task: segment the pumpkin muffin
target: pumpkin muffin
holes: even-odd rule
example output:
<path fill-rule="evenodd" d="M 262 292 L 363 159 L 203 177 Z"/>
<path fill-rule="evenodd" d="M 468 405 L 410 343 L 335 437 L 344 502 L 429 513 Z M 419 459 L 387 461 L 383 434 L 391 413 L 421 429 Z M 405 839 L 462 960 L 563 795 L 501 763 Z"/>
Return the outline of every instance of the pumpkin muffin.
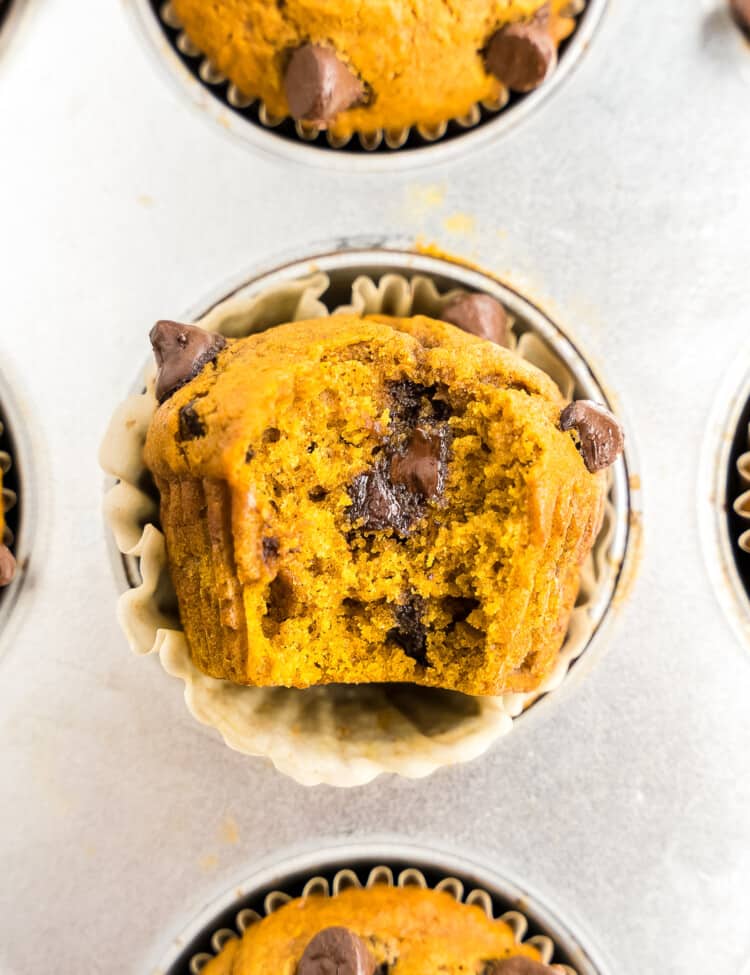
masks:
<path fill-rule="evenodd" d="M 460 903 L 446 893 L 437 890 L 379 885 L 366 889 L 349 889 L 332 898 L 313 896 L 295 899 L 247 929 L 241 938 L 229 941 L 218 956 L 203 968 L 204 975 L 330 975 L 455 975 L 553 975 L 562 969 L 541 963 L 539 953 L 533 945 L 517 943 L 512 929 L 504 921 L 489 919 L 479 907 Z"/>
<path fill-rule="evenodd" d="M 554 665 L 578 591 L 580 570 L 599 529 L 608 484 L 601 471 L 622 449 L 622 435 L 615 419 L 596 403 L 565 403 L 553 381 L 512 352 L 446 323 L 419 317 L 404 319 L 339 315 L 327 319 L 287 324 L 233 342 L 192 326 L 160 321 L 151 333 L 159 370 L 155 392 L 161 403 L 149 427 L 144 457 L 158 487 L 169 562 L 192 660 L 203 673 L 244 685 L 304 687 L 330 683 L 409 682 L 481 695 L 534 691 Z"/>
<path fill-rule="evenodd" d="M 407 129 L 412 126 L 435 128 L 452 119 L 466 117 L 478 102 L 502 102 L 508 91 L 527 92 L 539 86 L 555 68 L 559 43 L 572 33 L 582 3 L 569 0 L 468 0 L 456 4 L 437 0 L 295 0 L 172 0 L 172 9 L 192 42 L 245 97 L 262 101 L 270 115 L 280 119 L 289 116 L 316 128 L 327 128 L 342 141 L 352 134 Z"/>
<path fill-rule="evenodd" d="M 0 451 L 0 588 L 8 585 L 15 577 L 16 567 L 16 560 L 6 542 L 11 537 L 5 522 L 5 496 L 3 492 L 3 472 L 10 460 L 4 452 Z M 2 423 L 0 423 L 0 434 L 2 431 Z"/>

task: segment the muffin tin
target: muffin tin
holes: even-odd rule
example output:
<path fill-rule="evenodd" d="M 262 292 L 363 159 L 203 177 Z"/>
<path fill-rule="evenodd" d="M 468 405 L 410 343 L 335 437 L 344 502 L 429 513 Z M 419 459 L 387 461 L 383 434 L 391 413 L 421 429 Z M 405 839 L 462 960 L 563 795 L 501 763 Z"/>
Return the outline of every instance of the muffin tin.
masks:
<path fill-rule="evenodd" d="M 140 654 L 158 651 L 164 669 L 185 682 L 185 700 L 196 719 L 220 732 L 227 744 L 239 751 L 269 758 L 280 771 L 307 785 L 323 783 L 348 787 L 364 784 L 385 771 L 420 778 L 442 767 L 476 758 L 515 726 L 545 712 L 593 667 L 606 645 L 606 631 L 621 584 L 633 564 L 640 507 L 631 436 L 625 453 L 611 469 L 608 511 L 579 595 L 582 608 L 574 613 L 557 668 L 534 695 L 508 694 L 498 698 L 470 698 L 428 688 L 370 685 L 346 688 L 318 688 L 305 692 L 281 689 L 242 688 L 200 675 L 186 655 L 172 593 L 162 563 L 163 544 L 144 508 L 158 510 L 158 499 L 143 496 L 146 471 L 138 469 L 145 415 L 152 407 L 148 399 L 137 395 L 117 410 L 102 447 L 104 469 L 118 473 L 124 483 L 108 491 L 105 507 L 123 550 L 110 546 L 124 594 L 117 613 L 133 650 Z M 399 281 L 431 282 L 437 290 L 416 299 L 416 310 L 430 314 L 439 295 L 458 289 L 482 291 L 499 299 L 514 319 L 514 335 L 531 359 L 562 382 L 562 368 L 575 385 L 565 395 L 607 403 L 609 398 L 579 350 L 547 315 L 516 291 L 479 269 L 387 242 L 351 241 L 280 261 L 275 268 L 241 275 L 236 283 L 183 316 L 189 321 L 218 316 L 225 305 L 233 331 L 255 298 L 273 295 L 274 310 L 265 327 L 291 314 L 289 309 L 304 301 L 303 317 L 348 305 L 354 291 L 369 309 L 408 315 L 410 299 L 399 286 Z M 281 311 L 276 309 L 282 289 L 292 286 Z M 362 288 L 363 277 L 378 285 L 375 292 Z M 330 735 L 331 726 L 345 731 Z M 119 447 L 132 438 L 132 447 Z"/>
<path fill-rule="evenodd" d="M 154 969 L 165 975 L 197 975 L 231 937 L 237 936 L 251 924 L 282 906 L 288 897 L 332 893 L 351 887 L 384 883 L 395 886 L 424 886 L 446 890 L 458 899 L 478 906 L 492 916 L 503 919 L 515 930 L 517 941 L 534 943 L 547 963 L 561 966 L 568 975 L 609 975 L 610 970 L 586 937 L 582 936 L 528 889 L 455 853 L 440 852 L 394 840 L 387 842 L 374 842 L 339 846 L 324 850 L 292 854 L 255 872 L 204 909 L 175 939 Z"/>
<path fill-rule="evenodd" d="M 464 152 L 468 153 L 498 138 L 525 119 L 563 84 L 591 43 L 609 0 L 590 0 L 578 17 L 576 31 L 561 45 L 559 64 L 552 76 L 535 91 L 525 95 L 512 94 L 497 104 L 483 103 L 465 118 L 453 120 L 444 128 L 433 131 L 418 128 L 392 136 L 387 133 L 356 138 L 341 148 L 331 145 L 323 132 L 314 137 L 292 120 L 277 121 L 269 117 L 263 105 L 256 102 L 248 103 L 194 46 L 182 30 L 169 0 L 135 0 L 134 9 L 139 27 L 153 55 L 167 69 L 187 97 L 225 130 L 248 145 L 292 159 L 325 167 L 352 170 L 377 170 L 391 166 L 400 168 L 442 161 Z M 578 7 L 580 0 L 572 0 L 571 7 Z"/>
<path fill-rule="evenodd" d="M 527 126 L 520 125 L 492 151 L 458 158 L 475 133 L 445 144 L 457 157 L 444 171 L 401 174 L 399 159 L 439 158 L 442 148 L 362 156 L 361 166 L 391 165 L 391 177 L 344 180 L 309 167 L 291 170 L 212 136 L 154 76 L 128 20 L 137 4 L 77 4 L 12 1 L 23 22 L 0 59 L 4 238 L 11 252 L 4 266 L 1 372 L 24 378 L 51 457 L 39 448 L 26 411 L 13 409 L 3 380 L 0 399 L 20 480 L 19 542 L 35 549 L 14 606 L 3 593 L 0 669 L 0 851 L 6 895 L 0 969 L 11 972 L 112 970 L 154 975 L 174 933 L 194 934 L 232 904 L 234 887 L 277 886 L 292 847 L 304 838 L 306 876 L 325 869 L 330 843 L 387 833 L 372 856 L 417 861 L 392 838 L 458 844 L 476 861 L 555 895 L 555 917 L 606 975 L 632 973 L 735 975 L 747 966 L 750 773 L 747 696 L 748 664 L 711 589 L 708 566 L 731 620 L 747 619 L 748 598 L 734 558 L 728 513 L 732 442 L 740 449 L 749 390 L 745 289 L 750 199 L 738 132 L 747 113 L 750 48 L 730 23 L 723 0 L 665 0 L 634 16 L 633 4 L 612 4 L 578 78 Z M 100 509 L 103 484 L 94 457 L 109 414 L 133 380 L 154 318 L 177 313 L 226 269 L 263 263 L 291 242 L 309 254 L 310 240 L 390 229 L 475 260 L 510 278 L 583 341 L 591 364 L 625 399 L 630 448 L 637 446 L 646 504 L 643 553 L 634 524 L 610 618 L 620 616 L 608 654 L 564 706 L 532 708 L 517 733 L 479 760 L 418 781 L 384 778 L 362 789 L 306 788 L 204 735 L 185 711 L 178 681 L 163 681 L 157 662 L 132 659 L 112 614 L 115 594 Z M 351 168 L 351 156 L 287 143 L 270 132 L 268 148 Z M 197 927 L 186 925 L 194 910 L 229 891 Z M 38 501 L 54 529 L 40 537 Z M 706 408 L 719 396 L 705 444 Z M 600 655 L 593 645 L 573 673 Z M 191 81 L 196 97 L 212 100 L 203 86 Z M 427 858 L 451 874 L 464 868 Z M 746 648 L 748 627 L 734 622 Z"/>

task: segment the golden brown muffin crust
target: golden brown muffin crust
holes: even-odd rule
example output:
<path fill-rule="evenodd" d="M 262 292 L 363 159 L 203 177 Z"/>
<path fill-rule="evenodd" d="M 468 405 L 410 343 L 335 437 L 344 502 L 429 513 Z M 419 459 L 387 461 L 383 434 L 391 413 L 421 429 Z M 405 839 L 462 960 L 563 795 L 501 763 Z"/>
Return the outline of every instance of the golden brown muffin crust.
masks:
<path fill-rule="evenodd" d="M 330 128 L 336 136 L 419 125 L 431 126 L 466 115 L 477 102 L 495 99 L 502 86 L 486 69 L 483 52 L 494 32 L 505 25 L 530 18 L 546 5 L 546 0 L 464 0 L 455 3 L 436 0 L 270 0 L 173 0 L 173 7 L 193 43 L 247 96 L 261 99 L 274 117 L 286 117 L 290 112 L 284 88 L 284 74 L 292 51 L 307 43 L 328 46 L 362 80 L 369 94 L 366 104 L 340 113 Z M 564 14 L 569 0 L 552 0 L 549 29 L 555 44 L 573 32 L 574 20 Z"/>
<path fill-rule="evenodd" d="M 330 927 L 344 927 L 362 937 L 378 964 L 387 963 L 389 975 L 481 975 L 487 962 L 517 956 L 538 960 L 540 954 L 532 945 L 517 945 L 512 929 L 504 922 L 490 919 L 477 907 L 458 903 L 446 893 L 432 890 L 377 886 L 367 889 L 350 889 L 333 898 L 311 897 L 294 900 L 247 930 L 241 940 L 226 947 L 213 966 L 203 970 L 210 975 L 294 975 L 305 947 L 318 932 Z"/>

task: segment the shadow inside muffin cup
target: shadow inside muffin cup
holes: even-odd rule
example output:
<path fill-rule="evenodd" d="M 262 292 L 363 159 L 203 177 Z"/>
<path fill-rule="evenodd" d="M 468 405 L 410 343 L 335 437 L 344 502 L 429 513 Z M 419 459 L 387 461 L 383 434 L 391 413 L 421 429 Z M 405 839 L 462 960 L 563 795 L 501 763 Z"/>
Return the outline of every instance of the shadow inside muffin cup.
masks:
<path fill-rule="evenodd" d="M 0 467 L 3 471 L 2 484 L 2 502 L 4 511 L 5 531 L 3 542 L 8 545 L 16 560 L 15 574 L 9 585 L 0 588 L 0 646 L 4 644 L 3 637 L 12 613 L 18 602 L 29 569 L 30 537 L 30 514 L 33 505 L 31 475 L 31 449 L 26 437 L 26 425 L 5 376 L 0 371 Z"/>
<path fill-rule="evenodd" d="M 704 557 L 719 600 L 745 651 L 750 652 L 750 368 L 749 355 L 740 356 L 733 372 L 721 386 L 722 390 L 710 418 L 701 460 L 699 498 Z"/>
<path fill-rule="evenodd" d="M 133 7 L 141 34 L 145 37 L 152 54 L 170 73 L 185 94 L 227 131 L 258 148 L 317 165 L 350 170 L 375 170 L 392 165 L 403 167 L 440 161 L 499 137 L 525 118 L 560 87 L 589 47 L 609 0 L 588 0 L 575 17 L 575 30 L 559 46 L 557 68 L 536 90 L 523 95 L 503 89 L 497 99 L 475 104 L 467 114 L 436 126 L 420 126 L 358 134 L 342 142 L 293 118 L 274 118 L 261 101 L 245 98 L 210 62 L 195 46 L 185 33 L 169 0 L 135 0 Z M 571 0 L 571 11 L 581 6 L 584 0 Z"/>
<path fill-rule="evenodd" d="M 535 945 L 545 963 L 557 965 L 568 975 L 609 975 L 610 969 L 588 939 L 562 918 L 560 910 L 552 910 L 541 897 L 513 881 L 466 858 L 394 840 L 386 843 L 372 842 L 342 845 L 313 853 L 294 853 L 266 868 L 260 868 L 205 909 L 174 940 L 172 948 L 161 958 L 156 970 L 168 975 L 197 975 L 231 938 L 240 936 L 245 929 L 283 905 L 287 899 L 313 895 L 328 896 L 353 886 L 367 887 L 379 882 L 395 886 L 422 886 L 443 890 L 462 902 L 477 905 L 489 915 L 510 925 L 517 942 Z"/>
<path fill-rule="evenodd" d="M 603 529 L 582 579 L 582 596 L 570 620 L 568 636 L 554 673 L 534 695 L 507 694 L 497 698 L 475 698 L 456 692 L 408 684 L 327 685 L 301 690 L 278 688 L 249 689 L 203 676 L 188 663 L 184 639 L 175 643 L 168 634 L 180 625 L 158 522 L 158 494 L 138 458 L 108 463 L 103 451 L 103 467 L 118 475 L 118 466 L 135 485 L 118 485 L 108 493 L 107 502 L 119 544 L 111 549 L 125 590 L 119 613 L 130 640 L 142 652 L 158 648 L 166 670 L 185 681 L 186 702 L 199 721 L 219 729 L 227 744 L 243 752 L 269 757 L 280 770 L 306 784 L 358 785 L 387 770 L 416 778 L 443 766 L 475 758 L 528 714 L 534 712 L 592 664 L 629 549 L 631 498 L 627 460 L 623 457 L 611 468 L 609 499 Z M 512 317 L 520 353 L 553 376 L 567 397 L 608 400 L 585 360 L 555 324 L 525 298 L 487 274 L 448 259 L 390 247 L 348 246 L 278 265 L 270 271 L 244 278 L 185 317 L 230 336 L 244 335 L 295 319 L 321 317 L 343 306 L 365 313 L 438 315 L 456 289 L 489 293 L 500 300 Z M 325 746 L 316 750 L 315 731 L 280 743 L 270 724 L 269 715 L 293 714 L 301 727 L 316 714 L 324 716 L 320 723 L 337 729 Z M 139 451 L 156 402 L 147 396 L 134 396 L 116 414 L 115 432 L 126 422 L 135 427 L 134 442 Z M 140 522 L 118 529 L 117 520 L 135 497 L 142 513 Z M 146 609 L 161 625 L 156 637 L 143 622 Z M 241 733 L 242 726 L 254 727 L 257 741 Z M 148 556 L 145 571 L 143 557 L 154 545 L 157 557 Z"/>

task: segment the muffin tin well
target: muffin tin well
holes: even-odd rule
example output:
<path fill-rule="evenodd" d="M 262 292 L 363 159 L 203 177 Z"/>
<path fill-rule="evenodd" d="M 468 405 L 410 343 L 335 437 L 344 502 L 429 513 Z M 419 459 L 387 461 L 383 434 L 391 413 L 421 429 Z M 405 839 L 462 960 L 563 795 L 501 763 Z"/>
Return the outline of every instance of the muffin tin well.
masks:
<path fill-rule="evenodd" d="M 281 906 L 288 897 L 298 897 L 305 893 L 325 893 L 356 885 L 366 886 L 373 882 L 434 887 L 439 886 L 465 902 L 477 904 L 496 918 L 503 918 L 515 931 L 517 940 L 534 943 L 548 963 L 558 965 L 570 975 L 609 975 L 610 970 L 590 943 L 544 904 L 543 900 L 523 887 L 462 857 L 396 841 L 385 843 L 363 843 L 338 847 L 313 853 L 298 853 L 256 871 L 209 906 L 178 935 L 155 969 L 167 975 L 197 975 L 226 942 L 255 921 Z"/>
<path fill-rule="evenodd" d="M 433 132 L 415 129 L 392 137 L 387 134 L 354 138 L 344 147 L 332 147 L 322 133 L 313 136 L 289 118 L 280 123 L 268 118 L 263 106 L 256 102 L 249 104 L 194 46 L 181 29 L 169 0 L 136 0 L 133 7 L 139 27 L 154 57 L 168 70 L 183 92 L 224 130 L 251 146 L 300 161 L 332 168 L 374 170 L 390 166 L 400 168 L 440 161 L 466 151 L 471 151 L 500 136 L 529 116 L 537 106 L 559 89 L 590 45 L 609 0 L 589 0 L 579 15 L 574 33 L 560 45 L 559 63 L 553 75 L 535 91 L 525 95 L 512 94 L 499 105 L 480 105 L 466 118 L 452 121 L 444 128 Z M 581 0 L 572 0 L 571 8 L 576 10 Z"/>
<path fill-rule="evenodd" d="M 534 695 L 507 694 L 497 698 L 473 698 L 434 689 L 395 685 L 316 688 L 306 691 L 278 688 L 241 688 L 205 677 L 191 663 L 180 628 L 157 519 L 158 504 L 141 461 L 142 443 L 154 406 L 139 384 L 135 394 L 117 410 L 102 448 L 102 465 L 118 479 L 109 481 L 106 508 L 116 544 L 111 547 L 122 590 L 119 617 L 132 648 L 140 654 L 158 651 L 165 670 L 184 681 L 187 705 L 197 719 L 219 731 L 231 748 L 270 759 L 282 772 L 305 784 L 327 783 L 342 786 L 359 785 L 386 771 L 419 778 L 438 768 L 477 758 L 519 721 L 543 712 L 589 670 L 605 646 L 604 632 L 632 556 L 638 497 L 631 485 L 632 443 L 611 470 L 608 511 L 589 575 L 554 672 Z M 607 395 L 578 349 L 540 309 L 492 276 L 458 262 L 380 242 L 354 241 L 276 265 L 272 270 L 242 275 L 237 283 L 183 316 L 192 321 L 208 315 L 238 323 L 255 300 L 262 296 L 262 316 L 253 327 L 269 327 L 290 317 L 314 317 L 348 303 L 366 280 L 369 308 L 404 315 L 404 300 L 430 302 L 404 293 L 419 281 L 433 297 L 458 289 L 489 292 L 503 303 L 514 319 L 514 332 L 542 368 L 564 367 L 571 397 L 608 402 Z M 341 740 L 326 729 L 349 728 Z M 291 311 L 304 299 L 304 314 Z M 302 739 L 291 728 L 305 727 Z"/>
<path fill-rule="evenodd" d="M 746 650 L 750 650 L 750 533 L 750 435 L 750 363 L 742 356 L 735 371 L 721 387 L 724 391 L 716 404 L 710 420 L 703 452 L 700 477 L 699 499 L 704 552 L 715 590 L 728 618 Z"/>

